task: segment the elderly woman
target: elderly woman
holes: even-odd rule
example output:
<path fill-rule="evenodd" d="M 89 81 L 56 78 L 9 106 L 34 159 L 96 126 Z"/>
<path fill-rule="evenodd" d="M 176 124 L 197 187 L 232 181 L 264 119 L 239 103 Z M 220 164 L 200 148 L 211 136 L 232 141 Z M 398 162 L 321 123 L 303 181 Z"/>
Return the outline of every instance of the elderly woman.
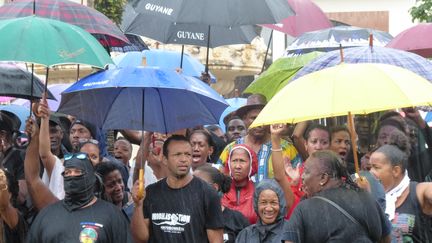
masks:
<path fill-rule="evenodd" d="M 236 144 L 230 151 L 228 159 L 228 163 L 225 163 L 225 172 L 231 176 L 232 180 L 231 186 L 229 191 L 225 193 L 222 199 L 222 206 L 241 212 L 249 221 L 251 224 L 256 223 L 257 217 L 253 209 L 253 196 L 255 188 L 254 183 L 250 178 L 258 171 L 258 163 L 256 154 L 251 148 L 244 144 Z"/>
<path fill-rule="evenodd" d="M 232 210 L 221 205 L 224 221 L 224 236 L 223 234 L 224 243 L 234 243 L 237 236 L 239 232 L 249 225 L 249 221 L 239 212 L 235 210 Z M 209 165 L 205 165 L 197 168 L 194 172 L 194 176 L 199 178 L 205 181 L 211 185 L 222 197 L 223 193 L 228 192 L 231 186 L 232 179 L 228 176 L 223 174 L 217 169 Z"/>
<path fill-rule="evenodd" d="M 286 202 L 284 197 L 284 193 L 277 183 L 273 180 L 266 179 L 260 182 L 257 186 L 254 195 L 254 209 L 259 218 L 256 224 L 249 226 L 240 232 L 236 240 L 237 243 L 272 243 L 281 242 L 284 227 L 286 223 L 284 216 L 286 212 Z"/>
<path fill-rule="evenodd" d="M 386 192 L 386 213 L 393 226 L 392 235 L 393 242 L 432 242 L 432 229 L 430 216 L 432 216 L 432 183 L 418 183 L 410 180 L 407 172 L 408 154 L 399 148 L 400 145 L 388 144 L 380 147 L 370 156 L 371 171 L 382 183 Z"/>
<path fill-rule="evenodd" d="M 302 177 L 303 183 L 303 189 L 307 199 L 300 202 L 295 209 L 289 221 L 285 232 L 283 238 L 287 242 L 376 242 L 382 240 L 389 240 L 390 230 L 390 225 L 383 211 L 368 193 L 359 189 L 355 183 L 351 181 L 348 173 L 343 163 L 338 155 L 333 152 L 324 150 L 325 151 L 318 151 L 310 155 L 305 164 L 304 172 Z"/>

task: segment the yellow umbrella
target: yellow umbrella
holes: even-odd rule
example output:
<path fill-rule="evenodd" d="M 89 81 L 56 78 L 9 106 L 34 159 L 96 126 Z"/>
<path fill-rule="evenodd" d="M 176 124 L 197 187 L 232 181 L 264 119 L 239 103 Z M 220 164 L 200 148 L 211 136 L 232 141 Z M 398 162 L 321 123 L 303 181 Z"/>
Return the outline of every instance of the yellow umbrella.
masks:
<path fill-rule="evenodd" d="M 321 118 L 355 114 L 366 114 L 374 112 L 398 108 L 424 105 L 428 106 L 432 105 L 432 84 L 420 76 L 408 70 L 393 65 L 371 63 L 353 64 L 343 64 L 318 71 L 304 76 L 291 82 L 275 95 L 260 113 L 250 127 L 281 123 L 294 123 Z M 352 134 L 355 134 L 352 127 Z M 352 122 L 352 117 L 348 120 Z"/>

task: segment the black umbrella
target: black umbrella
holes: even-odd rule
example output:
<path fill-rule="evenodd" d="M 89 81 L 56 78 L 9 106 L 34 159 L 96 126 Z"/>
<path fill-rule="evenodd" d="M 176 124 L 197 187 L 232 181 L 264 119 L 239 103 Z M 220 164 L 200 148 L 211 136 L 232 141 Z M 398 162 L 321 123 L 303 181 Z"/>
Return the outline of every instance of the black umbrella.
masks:
<path fill-rule="evenodd" d="M 127 33 L 139 35 L 154 39 L 166 44 L 171 44 L 194 45 L 212 48 L 225 45 L 236 44 L 248 44 L 258 35 L 256 32 L 255 27 L 251 25 L 233 27 L 215 26 L 200 24 L 183 24 L 177 23 L 162 17 L 158 17 L 145 13 L 137 14 L 131 5 L 127 5 L 123 14 L 123 20 L 121 28 Z M 206 67 L 206 73 L 208 70 L 208 52 L 207 50 Z"/>
<path fill-rule="evenodd" d="M 137 12 L 165 18 L 173 22 L 180 23 L 197 23 L 210 25 L 227 26 L 237 26 L 255 24 L 266 24 L 277 23 L 286 18 L 295 14 L 286 0 L 178 0 L 174 1 L 158 0 L 135 0 L 133 4 Z"/>
<path fill-rule="evenodd" d="M 12 64 L 0 64 L 0 95 L 27 99 L 31 100 L 36 99 L 40 99 L 44 90 L 44 85 L 41 80 L 30 72 L 22 69 L 16 65 Z M 56 100 L 51 92 L 47 91 L 48 93 L 47 99 Z M 33 85 L 31 84 L 33 79 Z"/>

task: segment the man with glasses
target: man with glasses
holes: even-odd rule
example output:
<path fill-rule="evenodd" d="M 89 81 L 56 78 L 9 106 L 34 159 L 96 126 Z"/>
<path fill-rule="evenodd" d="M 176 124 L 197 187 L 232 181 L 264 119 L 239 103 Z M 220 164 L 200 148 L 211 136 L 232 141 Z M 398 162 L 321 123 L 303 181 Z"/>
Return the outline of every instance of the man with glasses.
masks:
<path fill-rule="evenodd" d="M 130 232 L 128 224 L 121 212 L 114 205 L 99 199 L 94 196 L 94 187 L 96 179 L 91 161 L 85 153 L 78 153 L 64 155 L 64 163 L 65 169 L 62 174 L 64 181 L 65 197 L 64 199 L 41 210 L 33 223 L 27 238 L 28 242 L 36 243 L 41 242 L 45 243 L 56 242 L 110 242 L 114 243 L 121 242 L 131 242 Z"/>

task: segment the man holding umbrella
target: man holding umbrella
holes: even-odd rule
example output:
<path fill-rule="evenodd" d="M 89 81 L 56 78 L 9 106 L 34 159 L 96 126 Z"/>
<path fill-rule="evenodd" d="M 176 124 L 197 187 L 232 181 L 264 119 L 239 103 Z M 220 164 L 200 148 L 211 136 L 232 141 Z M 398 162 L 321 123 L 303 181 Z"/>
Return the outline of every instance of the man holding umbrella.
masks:
<path fill-rule="evenodd" d="M 190 172 L 192 160 L 192 147 L 189 141 L 186 137 L 179 135 L 173 135 L 166 140 L 163 146 L 163 163 L 168 167 L 168 174 L 166 178 L 148 186 L 142 196 L 140 197 L 138 188 L 139 182 L 136 182 L 133 189 L 133 197 L 135 204 L 135 208 L 131 224 L 132 233 L 136 242 L 198 242 L 223 243 L 223 218 L 219 198 L 215 190 L 211 188 L 208 184 L 201 180 L 192 176 Z"/>

